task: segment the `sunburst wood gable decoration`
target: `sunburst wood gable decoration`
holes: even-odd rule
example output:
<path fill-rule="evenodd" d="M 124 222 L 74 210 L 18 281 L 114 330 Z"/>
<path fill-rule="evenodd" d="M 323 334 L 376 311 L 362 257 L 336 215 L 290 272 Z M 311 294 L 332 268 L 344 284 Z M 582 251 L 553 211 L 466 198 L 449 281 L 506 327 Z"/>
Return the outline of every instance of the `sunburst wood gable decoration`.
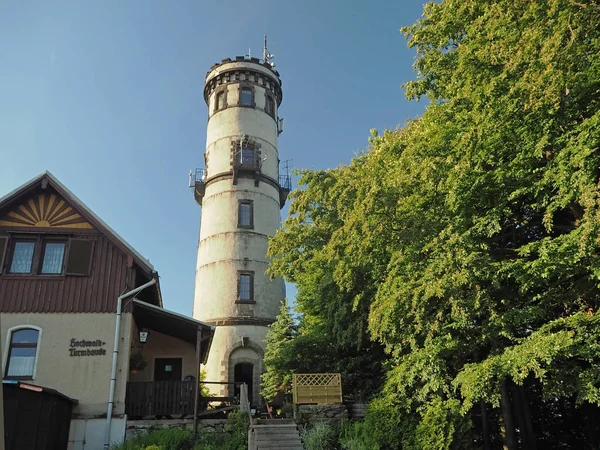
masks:
<path fill-rule="evenodd" d="M 91 229 L 93 228 L 80 214 L 76 212 L 72 206 L 59 196 L 53 193 L 41 193 L 26 200 L 15 208 L 0 218 L 0 227 L 24 227 L 47 228 L 54 228 Z"/>

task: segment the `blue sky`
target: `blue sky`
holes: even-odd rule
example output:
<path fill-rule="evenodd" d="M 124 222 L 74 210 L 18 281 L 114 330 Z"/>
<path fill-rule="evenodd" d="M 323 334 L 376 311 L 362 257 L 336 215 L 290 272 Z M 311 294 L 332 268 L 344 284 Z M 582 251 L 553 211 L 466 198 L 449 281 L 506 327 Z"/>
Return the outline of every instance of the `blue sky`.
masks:
<path fill-rule="evenodd" d="M 405 101 L 401 84 L 413 78 L 414 50 L 409 50 L 398 29 L 417 20 L 422 12 L 423 0 L 350 2 L 340 0 L 291 2 L 270 0 L 176 1 L 60 1 L 15 2 L 0 0 L 0 197 L 45 170 L 49 170 L 152 263 L 159 272 L 166 307 L 185 314 L 192 312 L 200 208 L 187 186 L 189 170 L 203 165 L 207 111 L 202 95 L 204 76 L 212 64 L 228 56 L 261 54 L 263 34 L 269 34 L 269 44 L 282 79 L 284 95 L 280 115 L 285 118 L 285 131 L 279 139 L 280 160 L 291 160 L 291 168 L 325 169 L 348 163 L 356 152 L 366 148 L 370 128 L 392 128 L 421 113 L 425 104 Z"/>

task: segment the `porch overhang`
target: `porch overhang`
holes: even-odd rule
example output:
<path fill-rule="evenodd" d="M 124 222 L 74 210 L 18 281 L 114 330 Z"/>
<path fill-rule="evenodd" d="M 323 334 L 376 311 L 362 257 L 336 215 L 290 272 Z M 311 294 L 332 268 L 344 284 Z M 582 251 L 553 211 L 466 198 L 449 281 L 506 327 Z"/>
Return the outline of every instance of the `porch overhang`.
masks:
<path fill-rule="evenodd" d="M 202 331 L 202 337 L 200 361 L 206 365 L 210 348 L 214 335 L 215 327 L 205 323 L 142 301 L 135 299 L 132 301 L 133 317 L 139 329 L 145 329 L 158 332 L 178 339 L 196 346 L 198 337 L 198 330 Z"/>

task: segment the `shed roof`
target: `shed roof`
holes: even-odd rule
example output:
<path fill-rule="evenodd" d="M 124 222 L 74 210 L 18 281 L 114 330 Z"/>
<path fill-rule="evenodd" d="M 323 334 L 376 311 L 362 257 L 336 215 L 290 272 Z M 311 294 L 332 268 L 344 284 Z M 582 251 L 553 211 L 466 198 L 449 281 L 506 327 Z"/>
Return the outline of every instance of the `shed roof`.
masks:
<path fill-rule="evenodd" d="M 132 301 L 133 309 L 133 316 L 138 328 L 143 328 L 155 331 L 176 338 L 194 345 L 196 345 L 197 335 L 197 330 L 201 328 L 203 335 L 203 343 L 201 351 L 200 360 L 205 364 L 207 360 L 210 348 L 216 327 L 194 319 L 136 299 Z"/>

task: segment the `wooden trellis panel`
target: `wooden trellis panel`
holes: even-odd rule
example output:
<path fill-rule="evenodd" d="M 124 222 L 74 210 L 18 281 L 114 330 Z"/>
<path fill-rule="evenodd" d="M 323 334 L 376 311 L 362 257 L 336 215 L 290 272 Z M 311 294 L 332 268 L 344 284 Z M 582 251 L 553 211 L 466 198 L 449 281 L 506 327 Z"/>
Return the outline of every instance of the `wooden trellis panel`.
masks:
<path fill-rule="evenodd" d="M 341 374 L 337 373 L 317 373 L 315 374 L 293 374 L 293 398 L 294 404 L 327 404 L 342 403 L 342 397 Z"/>

